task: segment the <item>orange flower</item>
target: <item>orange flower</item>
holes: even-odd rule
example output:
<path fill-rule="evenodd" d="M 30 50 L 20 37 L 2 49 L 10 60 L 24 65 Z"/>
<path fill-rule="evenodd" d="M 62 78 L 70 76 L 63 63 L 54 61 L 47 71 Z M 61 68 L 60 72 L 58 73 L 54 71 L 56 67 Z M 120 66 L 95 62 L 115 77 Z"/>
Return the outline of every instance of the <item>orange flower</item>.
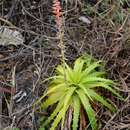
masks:
<path fill-rule="evenodd" d="M 62 24 L 62 21 L 61 14 L 62 16 L 61 7 L 59 0 L 54 0 L 53 3 L 53 7 L 52 7 L 54 15 L 55 15 L 55 21 L 58 29 L 60 29 Z"/>

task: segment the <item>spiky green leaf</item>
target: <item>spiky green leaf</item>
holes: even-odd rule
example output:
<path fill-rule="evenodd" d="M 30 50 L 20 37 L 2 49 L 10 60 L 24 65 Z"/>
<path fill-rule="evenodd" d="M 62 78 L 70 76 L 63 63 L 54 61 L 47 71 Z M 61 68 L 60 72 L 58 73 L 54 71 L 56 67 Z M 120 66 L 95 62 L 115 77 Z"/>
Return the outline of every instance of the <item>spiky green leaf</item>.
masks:
<path fill-rule="evenodd" d="M 92 130 L 97 130 L 97 125 L 95 115 L 95 113 L 91 106 L 89 102 L 89 99 L 85 96 L 84 91 L 80 90 L 76 91 L 80 99 L 87 114 L 92 128 Z"/>
<path fill-rule="evenodd" d="M 80 106 L 80 101 L 78 97 L 77 96 L 76 94 L 74 97 L 73 95 L 73 110 L 74 108 L 73 117 L 73 121 L 72 128 L 73 130 L 77 130 L 78 126 L 79 116 L 80 112 L 80 108 L 81 104 Z"/>
<path fill-rule="evenodd" d="M 90 94 L 92 98 L 100 102 L 101 103 L 109 109 L 114 112 L 115 110 L 114 106 L 106 101 L 103 97 L 98 94 L 93 90 L 92 89 L 88 89 L 88 93 Z"/>
<path fill-rule="evenodd" d="M 70 104 L 69 104 L 71 99 L 71 95 L 72 96 L 74 91 L 75 91 L 76 88 L 73 87 L 72 89 L 71 87 L 67 94 L 64 100 L 64 106 L 63 107 L 58 114 L 56 118 L 52 124 L 52 125 L 50 129 L 51 130 L 55 130 L 56 127 L 62 118 L 64 117 L 67 110 Z"/>
<path fill-rule="evenodd" d="M 63 107 L 64 103 L 64 98 L 62 98 L 57 105 L 53 112 L 48 119 L 44 122 L 43 126 L 45 126 L 50 123 L 50 121 L 54 119 L 54 118 Z"/>

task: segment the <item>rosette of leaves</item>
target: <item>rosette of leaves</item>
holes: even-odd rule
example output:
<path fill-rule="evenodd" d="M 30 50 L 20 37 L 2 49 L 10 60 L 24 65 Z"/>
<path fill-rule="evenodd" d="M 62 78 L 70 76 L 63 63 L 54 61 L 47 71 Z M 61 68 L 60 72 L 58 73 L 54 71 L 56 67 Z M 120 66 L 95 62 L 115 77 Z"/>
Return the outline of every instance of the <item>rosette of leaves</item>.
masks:
<path fill-rule="evenodd" d="M 116 90 L 114 86 L 115 84 L 112 80 L 108 79 L 105 78 L 105 72 L 102 71 L 102 66 L 101 61 L 96 61 L 94 60 L 90 57 L 80 57 L 75 61 L 73 69 L 67 64 L 65 62 L 65 66 L 61 65 L 59 65 L 56 69 L 56 75 L 53 77 L 51 77 L 52 79 L 47 91 L 45 93 L 39 100 L 38 102 L 40 102 L 43 98 L 47 99 L 41 104 L 41 108 L 44 109 L 55 104 L 55 108 L 48 119 L 44 122 L 43 126 L 48 126 L 51 122 L 51 125 L 50 130 L 55 130 L 55 129 L 60 122 L 61 122 L 61 128 L 63 128 L 66 115 L 67 110 L 68 111 L 69 107 L 73 108 L 73 113 L 72 118 L 73 116 L 72 125 L 72 130 L 77 130 L 78 128 L 78 124 L 80 116 L 80 110 L 82 106 L 86 113 L 88 117 L 92 130 L 97 130 L 97 122 L 95 112 L 92 106 L 92 103 L 99 102 L 107 108 L 113 112 L 115 111 L 115 107 L 102 96 L 96 92 L 96 88 L 97 89 L 103 88 L 109 91 L 118 97 L 121 98 L 121 97 Z"/>

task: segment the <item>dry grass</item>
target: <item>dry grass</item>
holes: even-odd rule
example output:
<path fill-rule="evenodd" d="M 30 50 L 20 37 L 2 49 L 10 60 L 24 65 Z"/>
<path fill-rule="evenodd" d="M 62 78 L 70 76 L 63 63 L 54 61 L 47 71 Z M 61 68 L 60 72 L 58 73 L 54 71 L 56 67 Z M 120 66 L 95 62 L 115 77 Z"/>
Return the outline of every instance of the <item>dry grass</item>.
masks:
<path fill-rule="evenodd" d="M 52 13 L 52 1 L 39 0 L 37 3 L 35 0 L 15 1 L 11 1 L 4 1 L 0 2 L 0 22 L 1 26 L 6 26 L 10 23 L 16 26 L 10 27 L 21 31 L 25 39 L 25 45 L 16 47 L 10 46 L 4 47 L 0 46 L 0 82 L 1 86 L 10 89 L 10 82 L 15 81 L 17 92 L 21 91 L 25 92 L 29 95 L 23 98 L 19 103 L 14 102 L 14 108 L 12 113 L 9 117 L 9 113 L 5 99 L 10 100 L 10 95 L 6 93 L 3 93 L 3 97 L 1 98 L 3 102 L 3 110 L 0 116 L 0 119 L 2 116 L 2 124 L 4 128 L 6 123 L 8 123 L 8 127 L 12 125 L 21 128 L 21 130 L 25 129 L 23 126 L 34 129 L 38 128 L 39 115 L 41 116 L 48 113 L 44 112 L 38 114 L 33 112 L 31 108 L 32 103 L 40 96 L 47 86 L 47 84 L 42 85 L 40 81 L 52 75 L 53 75 L 55 66 L 60 62 L 61 55 L 60 54 L 60 50 L 58 46 L 58 40 L 56 36 L 57 31 Z M 65 22 L 64 42 L 65 44 L 65 57 L 70 64 L 75 58 L 84 53 L 88 53 L 92 55 L 98 59 L 103 59 L 110 78 L 119 81 L 119 85 L 118 87 L 124 97 L 127 97 L 125 101 L 121 102 L 117 99 L 113 98 L 112 101 L 117 105 L 118 109 L 117 113 L 113 114 L 109 113 L 102 108 L 98 111 L 97 116 L 100 122 L 99 129 L 102 130 L 130 130 L 129 122 L 130 114 L 129 116 L 130 100 L 129 98 L 130 94 L 130 28 L 129 9 L 127 3 L 121 4 L 116 4 L 120 2 L 105 2 L 101 0 L 97 2 L 92 0 L 88 2 L 79 0 L 74 1 L 70 0 L 66 0 L 63 7 L 64 8 Z M 91 24 L 86 24 L 78 19 L 82 16 L 88 18 L 91 22 Z M 17 63 L 15 74 L 12 81 L 12 75 L 11 71 Z M 103 92 L 105 96 L 111 96 L 109 93 Z M 6 23 L 3 19 L 1 22 L 1 18 L 6 20 Z M 31 112 L 33 116 L 29 116 Z"/>

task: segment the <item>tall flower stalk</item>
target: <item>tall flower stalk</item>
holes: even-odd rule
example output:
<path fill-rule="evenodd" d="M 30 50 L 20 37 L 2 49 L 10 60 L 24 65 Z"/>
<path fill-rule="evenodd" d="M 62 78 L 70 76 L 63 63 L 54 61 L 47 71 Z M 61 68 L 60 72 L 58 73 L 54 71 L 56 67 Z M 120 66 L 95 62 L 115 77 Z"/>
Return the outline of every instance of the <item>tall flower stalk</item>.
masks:
<path fill-rule="evenodd" d="M 61 60 L 64 66 L 65 63 L 65 56 L 64 51 L 65 53 L 65 47 L 63 41 L 64 35 L 63 22 L 63 18 L 61 8 L 62 10 L 61 5 L 61 4 L 59 0 L 54 0 L 53 3 L 53 8 L 52 6 L 54 17 L 55 15 L 55 20 L 57 28 L 58 29 L 57 36 L 59 40 L 59 45 L 58 46 L 60 47 L 61 51 L 61 56 L 62 56 Z"/>

